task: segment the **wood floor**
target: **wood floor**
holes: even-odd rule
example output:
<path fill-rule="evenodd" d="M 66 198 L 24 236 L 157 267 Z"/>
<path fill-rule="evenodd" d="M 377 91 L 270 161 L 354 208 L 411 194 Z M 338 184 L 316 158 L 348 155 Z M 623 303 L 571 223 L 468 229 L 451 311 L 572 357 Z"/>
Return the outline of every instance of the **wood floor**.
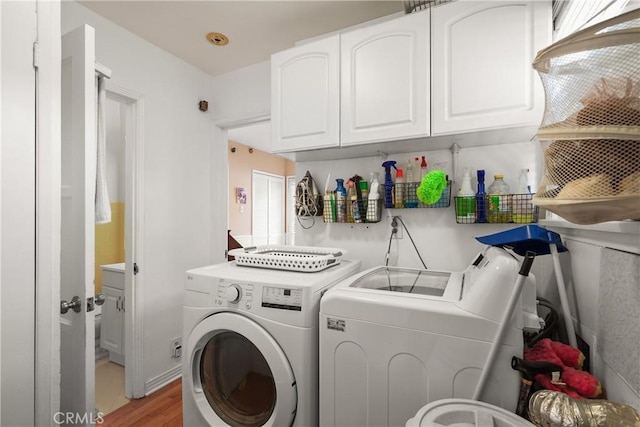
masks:
<path fill-rule="evenodd" d="M 183 425 L 182 420 L 182 388 L 181 379 L 177 379 L 165 387 L 150 395 L 141 399 L 133 400 L 129 403 L 110 413 L 104 417 L 104 422 L 99 427 L 126 427 L 130 426 L 141 427 L 179 427 Z"/>

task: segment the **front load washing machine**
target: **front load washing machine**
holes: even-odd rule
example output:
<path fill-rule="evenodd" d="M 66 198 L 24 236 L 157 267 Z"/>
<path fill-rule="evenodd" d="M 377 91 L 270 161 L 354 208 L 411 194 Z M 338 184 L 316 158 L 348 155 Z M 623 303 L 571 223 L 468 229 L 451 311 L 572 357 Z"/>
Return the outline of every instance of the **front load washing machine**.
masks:
<path fill-rule="evenodd" d="M 340 263 L 321 271 L 313 272 L 282 271 L 238 265 L 236 261 L 191 270 L 187 272 L 183 316 L 183 426 L 318 426 L 318 317 L 321 294 L 334 284 L 359 270 L 360 261 L 342 259 Z"/>

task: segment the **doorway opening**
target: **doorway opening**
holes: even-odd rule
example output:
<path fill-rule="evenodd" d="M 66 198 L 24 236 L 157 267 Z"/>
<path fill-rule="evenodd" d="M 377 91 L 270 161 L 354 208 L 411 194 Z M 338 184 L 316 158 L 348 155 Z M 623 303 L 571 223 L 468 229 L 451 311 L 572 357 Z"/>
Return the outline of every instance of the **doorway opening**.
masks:
<path fill-rule="evenodd" d="M 128 403 L 130 398 L 144 397 L 144 381 L 142 375 L 142 348 L 140 344 L 142 335 L 141 310 L 137 303 L 142 287 L 142 276 L 134 273 L 142 264 L 142 251 L 140 246 L 142 229 L 141 199 L 143 187 L 142 176 L 142 117 L 143 101 L 142 96 L 111 84 L 107 83 L 106 119 L 107 177 L 111 208 L 111 223 L 96 225 L 95 244 L 95 278 L 96 294 L 101 293 L 105 296 L 105 303 L 96 314 L 96 406 L 99 411 L 106 414 Z"/>
<path fill-rule="evenodd" d="M 292 228 L 290 224 L 294 207 L 288 199 L 292 197 L 288 179 L 295 174 L 295 163 L 289 158 L 271 153 L 271 124 L 267 119 L 256 122 L 250 122 L 235 126 L 227 131 L 228 165 L 228 235 L 243 247 L 270 244 L 293 244 Z"/>

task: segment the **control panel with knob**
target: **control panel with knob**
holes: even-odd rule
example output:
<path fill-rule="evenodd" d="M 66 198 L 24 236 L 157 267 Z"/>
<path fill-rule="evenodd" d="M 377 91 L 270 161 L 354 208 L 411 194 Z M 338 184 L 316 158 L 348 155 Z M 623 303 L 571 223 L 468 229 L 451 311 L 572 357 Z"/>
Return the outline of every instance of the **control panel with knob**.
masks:
<path fill-rule="evenodd" d="M 233 284 L 227 287 L 225 291 L 225 296 L 229 303 L 236 303 L 241 299 L 242 295 L 242 291 L 240 287 L 240 286 Z"/>

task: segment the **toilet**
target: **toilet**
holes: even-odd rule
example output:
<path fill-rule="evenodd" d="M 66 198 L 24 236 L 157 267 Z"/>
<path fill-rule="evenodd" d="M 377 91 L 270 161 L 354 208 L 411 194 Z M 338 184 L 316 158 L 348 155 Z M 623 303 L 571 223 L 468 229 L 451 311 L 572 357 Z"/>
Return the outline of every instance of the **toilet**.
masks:
<path fill-rule="evenodd" d="M 444 427 L 448 426 L 465 427 L 484 427 L 503 426 L 534 427 L 536 426 L 523 418 L 498 406 L 483 402 L 468 399 L 450 398 L 432 402 L 426 405 L 419 410 L 416 415 L 407 421 L 406 427 Z"/>

